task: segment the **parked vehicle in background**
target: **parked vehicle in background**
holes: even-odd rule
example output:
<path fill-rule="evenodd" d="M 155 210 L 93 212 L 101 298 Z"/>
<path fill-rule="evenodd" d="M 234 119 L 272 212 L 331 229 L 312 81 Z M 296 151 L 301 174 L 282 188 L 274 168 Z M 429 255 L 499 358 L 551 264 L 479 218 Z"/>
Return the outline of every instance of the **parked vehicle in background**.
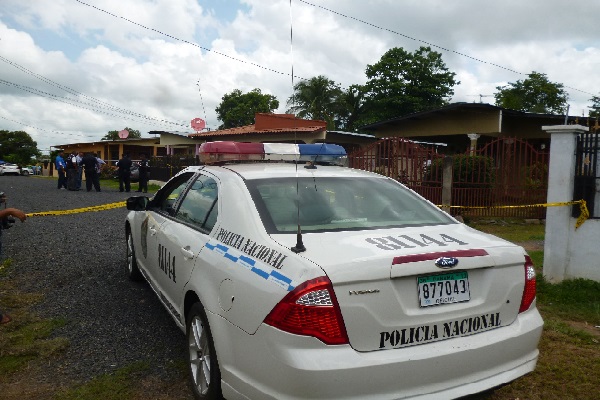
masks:
<path fill-rule="evenodd" d="M 135 182 L 139 181 L 139 167 L 136 165 L 132 165 L 131 169 L 130 170 L 130 180 L 131 182 Z M 113 178 L 115 179 L 119 179 L 118 172 L 119 171 L 115 169 L 113 173 Z"/>
<path fill-rule="evenodd" d="M 0 165 L 0 175 L 9 175 L 7 174 L 20 175 L 21 173 L 21 169 L 18 165 L 14 164 L 5 163 L 5 164 Z"/>
<path fill-rule="evenodd" d="M 35 172 L 31 166 L 27 166 L 25 167 L 21 167 L 21 175 L 26 176 L 31 175 L 35 175 Z"/>

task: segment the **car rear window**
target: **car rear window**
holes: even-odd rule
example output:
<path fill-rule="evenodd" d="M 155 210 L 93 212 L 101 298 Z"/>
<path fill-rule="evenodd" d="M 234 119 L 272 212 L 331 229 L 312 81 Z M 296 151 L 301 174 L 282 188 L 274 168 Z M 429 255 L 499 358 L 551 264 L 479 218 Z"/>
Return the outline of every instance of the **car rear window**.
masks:
<path fill-rule="evenodd" d="M 383 178 L 351 178 L 329 177 L 316 179 L 308 178 L 277 178 L 249 180 L 245 182 L 248 187 L 266 228 L 269 233 L 296 233 L 299 220 L 303 232 L 320 232 L 346 230 L 378 229 L 396 227 L 446 224 L 455 223 L 448 215 L 416 195 L 411 191 L 389 179 Z"/>

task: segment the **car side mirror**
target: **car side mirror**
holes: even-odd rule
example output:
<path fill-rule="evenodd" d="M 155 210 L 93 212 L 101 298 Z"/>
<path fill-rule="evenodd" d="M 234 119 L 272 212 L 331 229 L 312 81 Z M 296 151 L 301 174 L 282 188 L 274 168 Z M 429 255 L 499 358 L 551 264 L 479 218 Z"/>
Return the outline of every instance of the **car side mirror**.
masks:
<path fill-rule="evenodd" d="M 135 211 L 145 211 L 149 202 L 149 198 L 145 196 L 134 196 L 129 198 L 126 201 L 126 206 L 128 210 Z"/>

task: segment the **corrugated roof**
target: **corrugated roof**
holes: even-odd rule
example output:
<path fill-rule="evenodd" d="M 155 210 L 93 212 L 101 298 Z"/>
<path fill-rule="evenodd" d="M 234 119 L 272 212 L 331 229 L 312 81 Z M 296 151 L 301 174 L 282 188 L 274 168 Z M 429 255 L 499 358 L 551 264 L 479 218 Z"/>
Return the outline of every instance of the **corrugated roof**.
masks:
<path fill-rule="evenodd" d="M 189 137 L 199 137 L 230 136 L 254 134 L 285 133 L 310 133 L 324 131 L 326 130 L 326 121 L 308 120 L 300 119 L 291 114 L 281 114 L 255 113 L 255 124 L 232 128 L 213 131 L 208 131 L 189 134 Z"/>
<path fill-rule="evenodd" d="M 286 133 L 308 133 L 324 131 L 325 127 L 318 126 L 314 127 L 283 128 L 277 128 L 257 130 L 254 125 L 245 126 L 222 130 L 212 131 L 190 134 L 189 137 L 202 137 L 225 136 L 245 135 L 252 134 Z"/>

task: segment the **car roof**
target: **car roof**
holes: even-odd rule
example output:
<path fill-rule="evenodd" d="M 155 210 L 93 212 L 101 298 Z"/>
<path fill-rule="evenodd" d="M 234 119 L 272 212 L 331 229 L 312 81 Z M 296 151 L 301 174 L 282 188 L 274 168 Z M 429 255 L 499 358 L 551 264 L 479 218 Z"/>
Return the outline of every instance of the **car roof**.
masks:
<path fill-rule="evenodd" d="M 245 179 L 256 179 L 273 178 L 318 176 L 323 177 L 358 177 L 379 178 L 386 179 L 384 176 L 360 170 L 344 167 L 337 166 L 317 165 L 316 168 L 305 168 L 306 164 L 282 163 L 249 163 L 245 164 L 241 163 L 232 163 L 224 165 L 207 165 L 203 169 L 217 174 L 233 172 Z M 202 169 L 200 166 L 196 169 Z"/>

